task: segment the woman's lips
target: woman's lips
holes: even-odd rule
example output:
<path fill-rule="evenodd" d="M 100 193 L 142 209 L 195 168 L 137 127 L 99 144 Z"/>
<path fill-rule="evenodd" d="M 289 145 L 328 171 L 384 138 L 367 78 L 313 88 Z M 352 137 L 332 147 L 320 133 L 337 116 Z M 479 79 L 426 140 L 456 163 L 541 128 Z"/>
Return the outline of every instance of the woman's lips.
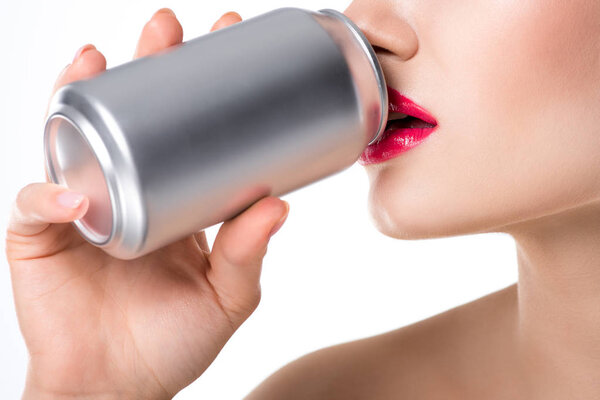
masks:
<path fill-rule="evenodd" d="M 358 164 L 365 165 L 383 162 L 413 148 L 419 144 L 437 128 L 437 121 L 429 112 L 394 89 L 388 86 L 389 110 L 389 114 L 396 113 L 401 113 L 410 116 L 405 119 L 388 121 L 388 125 L 383 135 L 378 141 L 367 147 L 358 159 Z"/>

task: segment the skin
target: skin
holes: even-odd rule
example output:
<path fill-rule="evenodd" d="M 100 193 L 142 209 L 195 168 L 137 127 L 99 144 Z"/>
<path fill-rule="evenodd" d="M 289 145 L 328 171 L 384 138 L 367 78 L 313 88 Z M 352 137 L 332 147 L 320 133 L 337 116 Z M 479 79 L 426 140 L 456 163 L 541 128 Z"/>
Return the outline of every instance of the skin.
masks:
<path fill-rule="evenodd" d="M 517 250 L 519 283 L 423 321 L 387 333 L 319 350 L 291 362 L 260 384 L 247 398 L 251 400 L 284 399 L 516 399 L 600 399 L 600 127 L 600 46 L 600 3 L 591 0 L 555 1 L 384 1 L 354 0 L 345 12 L 364 32 L 376 51 L 389 84 L 431 112 L 439 123 L 438 130 L 417 147 L 383 163 L 365 166 L 370 181 L 369 210 L 378 229 L 387 236 L 408 240 L 498 231 L 513 236 Z M 64 396 L 166 398 L 201 374 L 233 332 L 256 306 L 260 254 L 269 227 L 284 213 L 276 199 L 263 200 L 220 230 L 211 253 L 189 249 L 191 238 L 145 258 L 157 268 L 111 268 L 114 261 L 78 240 L 65 222 L 82 216 L 86 205 L 71 211 L 59 210 L 50 202 L 56 187 L 38 183 L 19 195 L 6 241 L 19 320 L 32 358 L 24 397 L 57 398 Z M 136 332 L 135 327 L 182 307 L 172 295 L 175 289 L 187 293 L 196 313 L 175 316 L 172 323 L 205 326 L 209 318 L 209 330 L 180 330 L 180 343 L 166 339 L 163 332 Z M 175 16 L 155 16 L 144 29 L 136 54 L 145 54 L 181 42 Z M 104 58 L 95 50 L 88 51 L 69 67 L 58 83 L 91 76 L 105 69 Z M 238 305 L 237 324 L 229 324 L 216 299 Z M 244 292 L 254 301 L 225 295 L 246 280 L 250 273 L 252 286 Z M 256 240 L 233 257 L 236 239 L 248 234 Z M 155 292 L 159 284 L 162 296 L 147 308 L 145 293 Z M 80 330 L 68 338 L 57 334 L 65 324 Z M 216 27 L 241 20 L 231 13 L 218 20 Z M 104 342 L 107 334 L 119 338 L 117 346 Z M 125 293 L 108 293 L 113 288 L 136 288 Z M 182 351 L 191 347 L 193 358 Z M 132 276 L 118 275 L 133 269 Z M 102 335 L 93 329 L 102 324 Z M 90 309 L 98 312 L 90 319 Z"/>

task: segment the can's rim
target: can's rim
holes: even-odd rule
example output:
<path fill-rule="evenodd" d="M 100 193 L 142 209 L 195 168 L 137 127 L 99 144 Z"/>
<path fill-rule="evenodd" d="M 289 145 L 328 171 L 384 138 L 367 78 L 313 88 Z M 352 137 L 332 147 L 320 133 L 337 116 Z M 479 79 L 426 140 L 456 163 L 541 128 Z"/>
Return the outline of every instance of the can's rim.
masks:
<path fill-rule="evenodd" d="M 331 15 L 340 19 L 347 25 L 359 40 L 360 44 L 368 58 L 378 86 L 381 108 L 381 116 L 378 128 L 374 136 L 369 143 L 369 145 L 374 143 L 382 136 L 387 124 L 388 114 L 388 92 L 384 74 L 381 66 L 376 56 L 374 49 L 364 34 L 357 25 L 344 14 L 334 9 L 320 9 L 319 12 Z"/>
<path fill-rule="evenodd" d="M 123 259 L 135 258 L 138 250 L 144 243 L 147 231 L 146 206 L 143 201 L 138 174 L 132 159 L 128 143 L 124 140 L 123 133 L 111 114 L 98 100 L 83 95 L 79 89 L 84 80 L 60 87 L 51 99 L 44 130 L 44 144 L 45 166 L 49 177 L 52 182 L 83 193 L 91 200 L 86 216 L 71 222 L 84 239 L 102 249 L 112 256 Z"/>
<path fill-rule="evenodd" d="M 106 245 L 114 236 L 117 225 L 117 206 L 113 187 L 106 179 L 106 170 L 111 168 L 105 164 L 109 159 L 97 156 L 97 147 L 89 141 L 94 139 L 87 137 L 76 121 L 62 113 L 53 113 L 47 120 L 45 127 L 44 144 L 47 173 L 52 182 L 63 186 L 86 195 L 89 200 L 88 212 L 81 218 L 73 221 L 73 224 L 83 237 L 95 245 L 100 246 Z"/>

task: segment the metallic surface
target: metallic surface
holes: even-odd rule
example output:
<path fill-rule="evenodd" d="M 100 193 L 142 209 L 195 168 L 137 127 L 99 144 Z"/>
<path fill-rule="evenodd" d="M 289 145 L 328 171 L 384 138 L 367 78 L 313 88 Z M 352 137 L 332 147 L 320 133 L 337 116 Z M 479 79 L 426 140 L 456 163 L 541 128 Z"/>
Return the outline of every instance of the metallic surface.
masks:
<path fill-rule="evenodd" d="M 51 180 L 90 196 L 90 211 L 74 225 L 86 239 L 116 257 L 126 259 L 136 258 L 185 236 L 236 216 L 259 199 L 269 195 L 280 196 L 336 173 L 352 165 L 368 144 L 374 142 L 386 127 L 388 106 L 386 86 L 373 50 L 359 30 L 342 14 L 333 10 L 310 11 L 297 8 L 280 8 L 191 40 L 173 48 L 113 68 L 91 79 L 77 81 L 60 88 L 52 99 L 46 125 L 44 143 L 47 169 Z"/>
<path fill-rule="evenodd" d="M 341 50 L 347 60 L 353 79 L 355 83 L 361 110 L 367 120 L 365 123 L 368 131 L 374 132 L 369 145 L 374 143 L 383 135 L 387 123 L 389 108 L 386 108 L 388 104 L 388 95 L 387 86 L 381 66 L 372 47 L 363 33 L 353 22 L 342 13 L 332 9 L 323 9 L 314 14 L 315 19 L 325 28 Z M 345 23 L 348 29 L 339 29 L 339 23 Z"/>

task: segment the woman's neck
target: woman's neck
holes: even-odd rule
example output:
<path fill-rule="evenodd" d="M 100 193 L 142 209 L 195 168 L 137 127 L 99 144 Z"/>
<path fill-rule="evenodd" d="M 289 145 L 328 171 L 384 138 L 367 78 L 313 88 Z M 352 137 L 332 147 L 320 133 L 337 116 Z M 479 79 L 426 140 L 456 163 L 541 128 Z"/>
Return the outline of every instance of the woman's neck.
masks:
<path fill-rule="evenodd" d="M 516 240 L 519 273 L 518 294 L 518 328 L 516 334 L 519 357 L 523 362 L 525 376 L 535 392 L 546 391 L 553 398 L 600 398 L 600 204 L 593 204 L 556 215 L 541 218 L 521 224 L 512 231 L 507 231 Z"/>

